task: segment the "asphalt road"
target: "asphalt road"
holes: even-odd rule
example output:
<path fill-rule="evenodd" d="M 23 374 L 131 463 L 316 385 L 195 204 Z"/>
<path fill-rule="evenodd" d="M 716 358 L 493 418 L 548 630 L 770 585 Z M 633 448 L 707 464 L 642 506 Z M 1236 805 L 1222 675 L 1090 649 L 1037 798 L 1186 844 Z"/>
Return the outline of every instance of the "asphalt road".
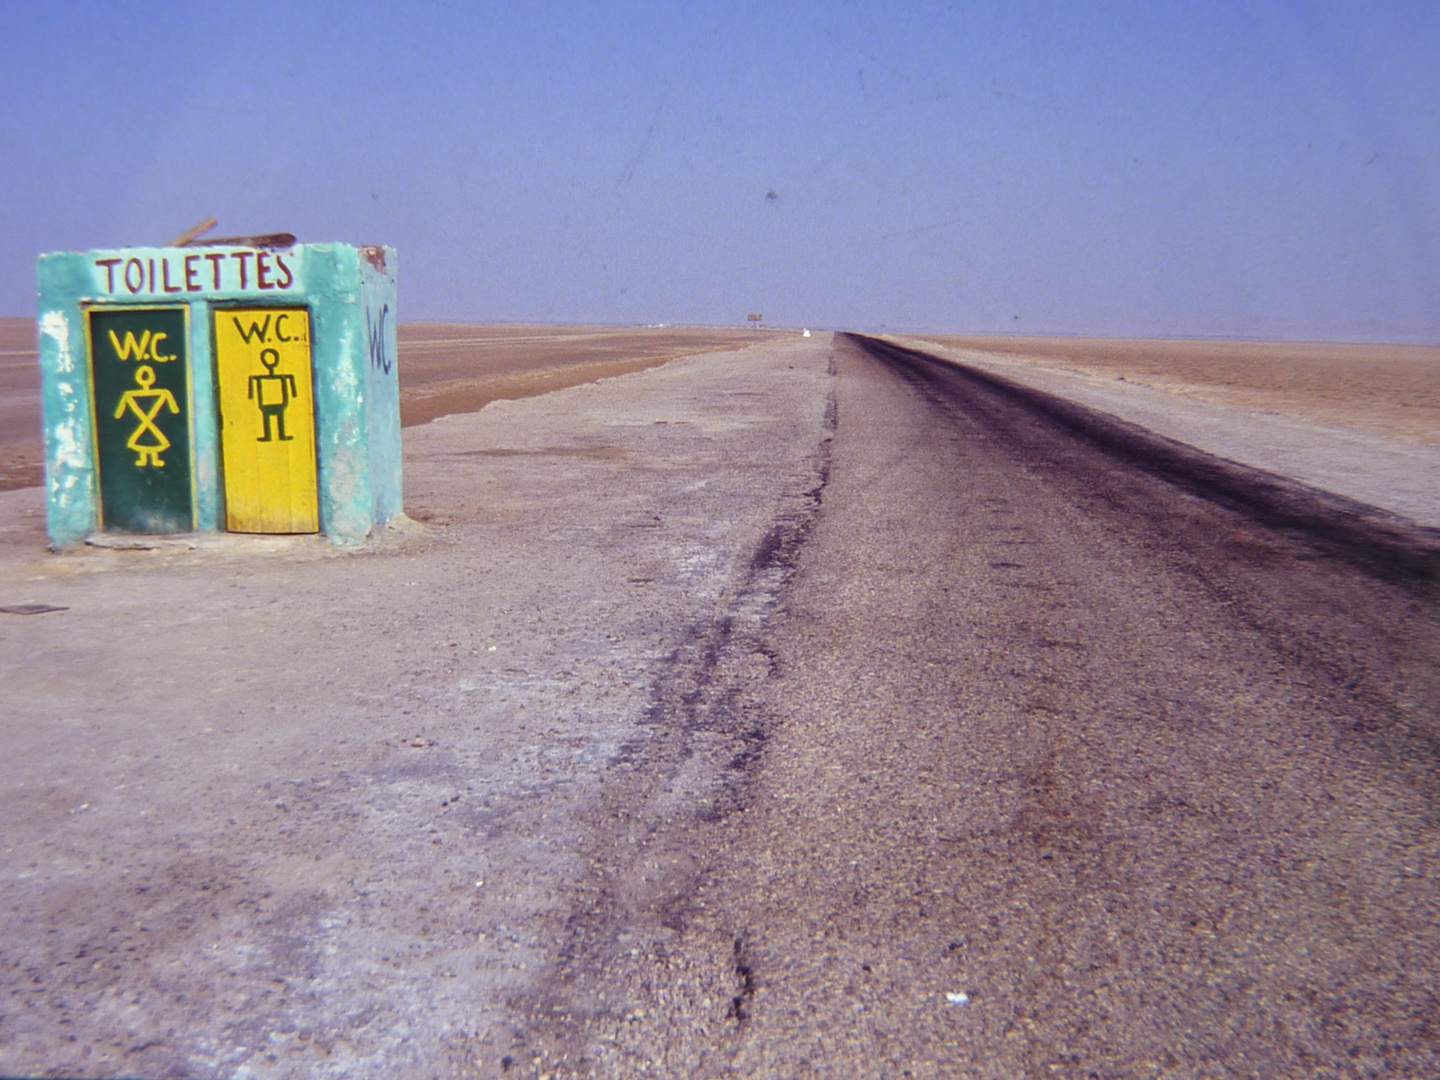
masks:
<path fill-rule="evenodd" d="M 885 344 L 837 335 L 829 464 L 807 512 L 776 525 L 727 615 L 674 660 L 651 715 L 658 735 L 625 775 L 610 777 L 588 860 L 594 873 L 572 912 L 560 958 L 531 998 L 527 1050 L 510 1067 L 558 1076 L 1429 1077 L 1440 1075 L 1440 808 L 1436 538 L 1401 521 L 1204 455 L 1043 395 Z M 672 794 L 696 770 L 709 776 L 710 798 L 682 802 Z M 771 607 L 747 616 L 746 589 Z"/>

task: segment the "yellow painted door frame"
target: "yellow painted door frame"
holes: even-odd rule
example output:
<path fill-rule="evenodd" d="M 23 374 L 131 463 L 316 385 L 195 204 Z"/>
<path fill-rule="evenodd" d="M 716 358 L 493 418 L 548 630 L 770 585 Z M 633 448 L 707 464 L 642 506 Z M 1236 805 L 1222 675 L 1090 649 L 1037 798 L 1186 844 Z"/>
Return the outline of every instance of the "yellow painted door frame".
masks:
<path fill-rule="evenodd" d="M 305 533 L 318 531 L 318 492 L 314 420 L 314 394 L 308 310 L 294 307 L 227 307 L 214 308 L 213 327 L 227 529 L 236 532 L 267 533 Z"/>

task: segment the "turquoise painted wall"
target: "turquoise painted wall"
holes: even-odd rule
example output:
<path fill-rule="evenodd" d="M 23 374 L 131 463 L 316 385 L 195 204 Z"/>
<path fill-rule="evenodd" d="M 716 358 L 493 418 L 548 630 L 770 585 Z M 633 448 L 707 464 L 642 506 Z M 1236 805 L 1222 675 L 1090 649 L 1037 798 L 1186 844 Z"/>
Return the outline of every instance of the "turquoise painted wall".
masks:
<path fill-rule="evenodd" d="M 396 257 L 393 250 L 380 247 L 360 248 L 360 273 L 363 316 L 366 340 L 367 437 L 370 448 L 372 508 L 371 515 L 375 521 L 387 521 L 402 510 L 402 477 L 396 312 Z"/>
<path fill-rule="evenodd" d="M 217 306 L 244 304 L 304 305 L 310 311 L 321 530 L 335 542 L 360 542 L 400 511 L 402 503 L 397 353 L 395 348 L 396 260 L 394 249 L 336 244 L 305 244 L 274 252 L 243 247 L 141 248 L 46 254 L 38 259 L 38 329 L 46 467 L 47 524 L 52 543 L 61 546 L 78 543 L 99 528 L 98 478 L 85 312 L 96 305 L 189 306 L 190 408 L 196 528 L 206 531 L 224 528 L 224 496 L 211 320 Z"/>

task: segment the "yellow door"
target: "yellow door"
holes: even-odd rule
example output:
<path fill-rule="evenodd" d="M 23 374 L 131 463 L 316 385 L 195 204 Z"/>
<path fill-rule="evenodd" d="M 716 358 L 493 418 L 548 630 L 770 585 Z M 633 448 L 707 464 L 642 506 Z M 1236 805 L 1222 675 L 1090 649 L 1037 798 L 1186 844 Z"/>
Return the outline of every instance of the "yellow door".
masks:
<path fill-rule="evenodd" d="M 229 531 L 261 533 L 302 533 L 319 531 L 312 372 L 307 310 L 292 308 L 218 308 L 213 315 L 227 524 Z"/>

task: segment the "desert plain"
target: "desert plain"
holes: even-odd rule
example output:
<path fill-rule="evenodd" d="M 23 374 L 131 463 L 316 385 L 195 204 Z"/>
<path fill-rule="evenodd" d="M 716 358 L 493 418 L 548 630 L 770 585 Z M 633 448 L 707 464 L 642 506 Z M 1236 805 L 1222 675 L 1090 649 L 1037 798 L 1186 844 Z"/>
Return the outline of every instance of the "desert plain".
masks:
<path fill-rule="evenodd" d="M 1007 1074 L 1227 1075 L 1258 1062 L 1276 1076 L 1336 1063 L 1421 1070 L 1440 1061 L 1426 1011 L 1439 999 L 1433 739 L 1440 637 L 1428 585 L 1361 574 L 1344 558 L 1121 467 L 978 391 L 936 404 L 841 334 L 739 329 L 401 325 L 407 519 L 357 549 L 312 537 L 189 536 L 46 550 L 31 323 L 0 325 L 0 432 L 9 478 L 0 496 L 0 604 L 52 606 L 47 614 L 0 614 L 0 676 L 9 691 L 0 774 L 0 1074 L 81 1076 L 424 1077 L 959 1075 L 984 1063 Z M 935 350 L 1116 394 L 1218 406 L 1264 441 L 1269 417 L 1433 453 L 1440 349 L 943 338 Z"/>
<path fill-rule="evenodd" d="M 1168 339 L 1129 339 L 919 334 L 913 340 L 1016 359 L 1035 366 L 1129 381 L 1182 397 L 1258 410 L 1433 446 L 1440 445 L 1440 346 Z M 417 322 L 400 324 L 402 424 L 410 427 L 446 414 L 476 411 L 492 400 L 526 397 L 658 364 L 688 352 L 734 349 L 799 331 L 675 327 L 551 326 Z M 39 413 L 39 387 L 34 320 L 0 317 L 0 491 L 39 484 L 44 476 Z"/>

